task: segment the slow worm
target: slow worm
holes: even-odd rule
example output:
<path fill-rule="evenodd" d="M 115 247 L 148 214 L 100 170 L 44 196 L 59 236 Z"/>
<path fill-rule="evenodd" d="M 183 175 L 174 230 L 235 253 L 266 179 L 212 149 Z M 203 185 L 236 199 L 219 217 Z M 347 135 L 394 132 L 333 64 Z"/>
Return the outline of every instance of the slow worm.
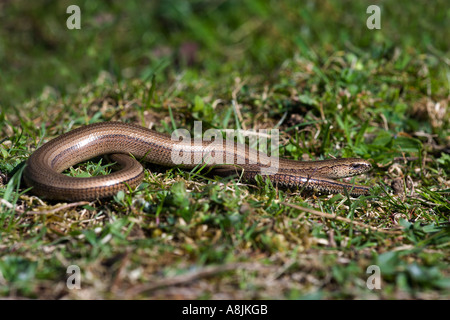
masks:
<path fill-rule="evenodd" d="M 93 200 L 112 196 L 119 191 L 138 186 L 143 179 L 144 169 L 136 159 L 161 165 L 172 167 L 177 165 L 172 159 L 173 153 L 180 155 L 190 154 L 194 160 L 196 154 L 205 154 L 209 152 L 230 156 L 233 162 L 214 166 L 204 162 L 204 158 L 196 163 L 182 165 L 186 168 L 193 168 L 200 164 L 214 169 L 222 175 L 238 174 L 246 180 L 252 181 L 268 165 L 255 161 L 251 162 L 250 158 L 257 155 L 257 151 L 239 144 L 230 150 L 225 148 L 219 150 L 209 141 L 196 146 L 193 142 L 180 142 L 171 140 L 171 137 L 140 126 L 118 122 L 104 122 L 84 126 L 59 136 L 38 148 L 28 159 L 24 174 L 25 183 L 32 188 L 32 193 L 47 199 L 70 201 Z M 327 193 L 346 193 L 356 196 L 369 194 L 370 187 L 341 182 L 333 179 L 356 175 L 369 171 L 372 166 L 368 161 L 354 158 L 335 159 L 316 161 L 297 161 L 279 158 L 278 171 L 266 175 L 276 186 L 295 187 L 306 190 L 314 190 Z M 111 160 L 117 162 L 121 169 L 108 175 L 85 178 L 70 177 L 61 173 L 67 168 L 83 161 L 108 153 Z"/>

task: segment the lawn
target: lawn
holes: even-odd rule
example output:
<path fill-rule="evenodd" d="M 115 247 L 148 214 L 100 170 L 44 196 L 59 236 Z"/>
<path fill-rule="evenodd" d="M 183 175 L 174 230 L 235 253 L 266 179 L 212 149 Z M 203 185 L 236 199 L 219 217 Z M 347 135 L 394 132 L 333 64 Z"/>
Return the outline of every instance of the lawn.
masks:
<path fill-rule="evenodd" d="M 380 29 L 367 28 L 369 1 L 265 1 L 261 0 L 120 2 L 76 1 L 81 11 L 81 29 L 67 29 L 69 1 L 17 1 L 1 1 L 0 7 L 0 297 L 58 299 L 450 299 L 450 177 L 450 61 L 448 35 L 450 15 L 447 1 L 376 2 L 380 9 Z M 51 139 L 78 126 L 103 121 L 132 122 L 167 134 L 178 128 L 193 130 L 195 121 L 201 121 L 203 129 L 279 129 L 282 157 L 298 160 L 356 157 L 371 161 L 373 170 L 350 181 L 373 187 L 370 195 L 357 197 L 306 192 L 300 188 L 282 189 L 261 178 L 254 185 L 236 178 L 209 176 L 202 171 L 160 167 L 147 163 L 144 182 L 134 190 L 119 193 L 111 199 L 70 203 L 45 201 L 33 195 L 20 179 L 26 160 L 36 148 Z M 66 174 L 77 176 L 105 175 L 110 169 L 105 160 L 97 158 L 67 170 Z"/>

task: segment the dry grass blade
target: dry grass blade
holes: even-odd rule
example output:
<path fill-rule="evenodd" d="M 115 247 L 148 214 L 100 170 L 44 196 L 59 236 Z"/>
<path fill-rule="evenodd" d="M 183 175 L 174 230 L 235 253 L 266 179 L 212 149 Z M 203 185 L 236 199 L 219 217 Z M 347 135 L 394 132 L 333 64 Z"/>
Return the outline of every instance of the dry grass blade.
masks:
<path fill-rule="evenodd" d="M 48 210 L 43 210 L 38 212 L 32 211 L 26 212 L 27 215 L 38 215 L 53 214 L 59 211 L 64 210 L 73 207 L 75 207 L 90 204 L 90 202 L 86 201 L 79 201 L 81 202 L 77 202 L 66 204 L 64 204 L 55 208 Z"/>
<path fill-rule="evenodd" d="M 399 234 L 403 233 L 399 230 L 390 230 L 380 229 L 376 227 L 368 225 L 364 223 L 356 221 L 354 221 L 350 219 L 326 213 L 312 209 L 284 202 L 281 202 L 283 205 L 296 209 L 306 212 L 328 219 L 338 220 L 364 228 L 388 234 Z"/>
<path fill-rule="evenodd" d="M 259 269 L 262 267 L 256 265 L 253 263 L 231 263 L 226 265 L 214 266 L 208 266 L 198 270 L 184 274 L 164 279 L 141 285 L 136 286 L 126 291 L 126 297 L 132 297 L 145 292 L 149 292 L 158 289 L 171 286 L 180 285 L 192 282 L 197 280 L 214 276 L 221 273 L 243 268 L 249 269 Z"/>

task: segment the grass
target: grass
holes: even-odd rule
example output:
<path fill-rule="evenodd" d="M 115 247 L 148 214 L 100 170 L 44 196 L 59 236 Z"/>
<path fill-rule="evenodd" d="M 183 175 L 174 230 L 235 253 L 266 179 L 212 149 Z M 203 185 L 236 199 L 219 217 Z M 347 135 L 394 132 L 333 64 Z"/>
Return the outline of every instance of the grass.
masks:
<path fill-rule="evenodd" d="M 7 297 L 45 298 L 264 299 L 446 299 L 450 298 L 449 255 L 450 234 L 449 225 L 449 76 L 448 43 L 444 32 L 449 16 L 444 3 L 405 5 L 382 3 L 382 30 L 372 32 L 365 28 L 366 2 L 307 2 L 300 8 L 296 2 L 284 1 L 276 6 L 263 1 L 249 1 L 236 10 L 237 2 L 167 1 L 156 4 L 126 4 L 82 2 L 82 31 L 70 31 L 65 28 L 65 2 L 47 8 L 18 1 L 2 3 L 0 41 L 1 94 L 0 187 L 0 296 Z M 71 204 L 46 202 L 31 195 L 20 182 L 21 166 L 35 148 L 47 140 L 80 125 L 111 120 L 134 122 L 168 133 L 177 128 L 193 129 L 194 121 L 202 121 L 203 128 L 280 128 L 283 157 L 302 160 L 336 157 L 358 157 L 371 160 L 375 169 L 353 181 L 375 186 L 371 195 L 352 199 L 344 195 L 326 195 L 279 189 L 262 179 L 252 186 L 237 179 L 206 177 L 194 170 L 166 169 L 148 165 L 145 180 L 135 191 L 117 194 L 113 199 Z M 68 171 L 71 175 L 106 174 L 105 162 L 95 160 Z M 81 272 L 81 290 L 67 288 L 68 266 L 77 265 Z M 378 265 L 381 276 L 381 290 L 367 288 L 368 266 Z"/>

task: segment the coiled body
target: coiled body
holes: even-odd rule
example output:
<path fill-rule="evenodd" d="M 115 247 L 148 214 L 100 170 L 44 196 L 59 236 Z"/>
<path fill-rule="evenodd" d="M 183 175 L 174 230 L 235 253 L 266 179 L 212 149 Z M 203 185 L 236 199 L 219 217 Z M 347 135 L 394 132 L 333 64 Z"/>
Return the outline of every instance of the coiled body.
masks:
<path fill-rule="evenodd" d="M 111 196 L 118 192 L 139 185 L 143 178 L 144 170 L 140 163 L 133 158 L 165 166 L 175 166 L 180 164 L 173 161 L 174 155 L 187 156 L 190 160 L 181 167 L 193 168 L 200 164 L 215 169 L 222 175 L 241 174 L 243 178 L 250 181 L 263 172 L 261 168 L 268 168 L 267 164 L 258 163 L 259 154 L 254 150 L 240 144 L 235 144 L 233 148 L 221 148 L 210 142 L 194 143 L 190 141 L 184 142 L 173 141 L 169 136 L 135 125 L 118 122 L 104 122 L 81 127 L 64 134 L 45 144 L 33 153 L 28 160 L 24 173 L 24 180 L 28 186 L 33 187 L 32 192 L 44 198 L 64 201 L 93 200 Z M 276 169 L 265 174 L 273 183 L 282 186 L 303 188 L 307 190 L 316 190 L 328 193 L 348 193 L 354 196 L 368 194 L 370 189 L 366 186 L 354 185 L 334 180 L 333 179 L 361 174 L 371 169 L 371 164 L 365 160 L 352 158 L 315 161 L 296 161 L 280 158 Z M 108 175 L 85 178 L 70 177 L 60 173 L 71 166 L 97 156 L 109 154 L 111 159 L 121 165 L 121 169 Z M 205 154 L 223 154 L 229 162 L 212 164 L 205 160 Z"/>

